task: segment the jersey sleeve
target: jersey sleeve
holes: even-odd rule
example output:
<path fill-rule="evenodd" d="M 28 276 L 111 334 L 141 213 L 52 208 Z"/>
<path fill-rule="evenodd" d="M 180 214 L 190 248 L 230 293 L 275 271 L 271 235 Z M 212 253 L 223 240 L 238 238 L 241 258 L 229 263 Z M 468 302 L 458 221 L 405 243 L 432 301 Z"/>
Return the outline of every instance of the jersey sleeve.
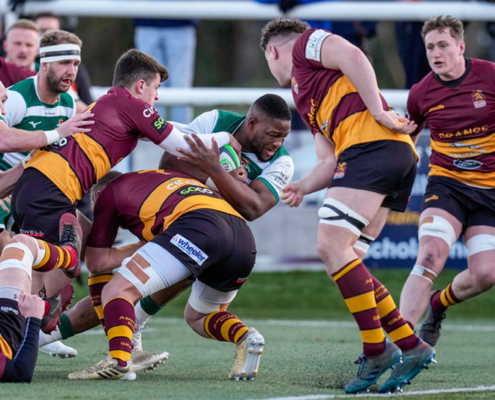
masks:
<path fill-rule="evenodd" d="M 264 168 L 262 172 L 256 179 L 264 183 L 273 194 L 279 203 L 280 198 L 280 193 L 285 186 L 291 181 L 294 173 L 294 164 L 292 159 L 289 155 L 285 155 L 272 162 L 268 167 Z"/>
<path fill-rule="evenodd" d="M 95 203 L 94 210 L 94 214 L 92 228 L 88 237 L 86 245 L 91 247 L 100 248 L 108 248 L 112 247 L 118 232 L 119 224 L 119 218 L 118 209 L 116 211 L 114 193 L 110 183 L 99 195 Z"/>
<path fill-rule="evenodd" d="M 218 110 L 213 110 L 204 113 L 200 115 L 191 122 L 187 127 L 185 133 L 192 134 L 190 133 L 205 134 L 213 133 L 218 119 Z"/>
<path fill-rule="evenodd" d="M 156 144 L 160 144 L 171 132 L 173 128 L 173 125 L 162 119 L 158 112 L 155 109 L 144 102 L 134 98 L 133 100 L 127 103 L 125 108 L 121 108 L 121 116 L 127 123 L 131 129 L 145 137 Z"/>
<path fill-rule="evenodd" d="M 423 128 L 425 124 L 425 117 L 421 114 L 421 110 L 419 104 L 419 91 L 417 85 L 414 85 L 410 90 L 407 102 L 407 107 L 406 116 L 409 120 L 413 121 L 417 124 L 417 128 L 410 136 L 415 136 L 419 134 Z"/>
<path fill-rule="evenodd" d="M 295 63 L 302 65 L 308 65 L 314 68 L 326 68 L 322 65 L 321 58 L 321 51 L 324 40 L 333 34 L 331 32 L 321 29 L 312 29 L 304 32 L 300 39 L 296 43 L 293 53 L 293 59 Z"/>
<path fill-rule="evenodd" d="M 4 120 L 9 127 L 13 127 L 21 122 L 25 115 L 27 110 L 27 106 L 25 101 L 21 94 L 15 91 L 11 90 L 7 90 L 8 99 L 5 103 L 5 107 L 6 115 L 2 116 Z"/>

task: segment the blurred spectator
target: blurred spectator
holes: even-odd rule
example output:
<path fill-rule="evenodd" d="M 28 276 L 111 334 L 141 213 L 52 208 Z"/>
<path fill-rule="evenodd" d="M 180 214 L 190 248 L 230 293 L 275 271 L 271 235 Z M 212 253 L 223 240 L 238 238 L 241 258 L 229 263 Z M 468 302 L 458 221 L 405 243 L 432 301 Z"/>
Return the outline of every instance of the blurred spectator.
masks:
<path fill-rule="evenodd" d="M 196 44 L 196 27 L 199 22 L 195 20 L 141 19 L 134 20 L 135 30 L 135 45 L 137 49 L 151 56 L 167 68 L 170 74 L 169 79 L 162 84 L 166 87 L 181 87 L 188 88 L 192 86 L 194 75 Z M 168 120 L 184 123 L 189 123 L 193 118 L 192 108 L 185 106 L 171 107 L 169 115 L 165 115 L 163 108 L 156 107 L 161 115 Z"/>
<path fill-rule="evenodd" d="M 75 81 L 72 88 L 77 94 L 78 99 L 83 103 L 77 105 L 78 112 L 82 111 L 87 105 L 92 103 L 93 101 L 90 91 L 91 86 L 92 86 L 90 77 L 87 68 L 81 63 L 78 70 Z M 61 30 L 61 23 L 60 18 L 57 14 L 50 12 L 43 12 L 33 16 L 33 19 L 38 28 L 41 35 L 42 35 L 49 30 Z"/>
<path fill-rule="evenodd" d="M 25 19 L 19 19 L 8 29 L 3 46 L 6 55 L 5 60 L 19 66 L 28 68 L 32 70 L 36 70 L 35 59 L 38 54 L 38 48 L 39 34 L 37 26 L 33 21 Z"/>

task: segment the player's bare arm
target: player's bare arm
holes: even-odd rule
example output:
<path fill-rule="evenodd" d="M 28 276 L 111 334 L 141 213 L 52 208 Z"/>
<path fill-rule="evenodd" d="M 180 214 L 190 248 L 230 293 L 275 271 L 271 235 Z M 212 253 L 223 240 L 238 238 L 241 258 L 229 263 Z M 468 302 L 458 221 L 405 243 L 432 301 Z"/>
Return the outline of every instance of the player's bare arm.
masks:
<path fill-rule="evenodd" d="M 397 133 L 406 134 L 412 133 L 417 127 L 415 123 L 403 117 L 399 116 L 394 112 L 390 112 L 384 111 L 379 94 L 379 90 L 375 73 L 371 64 L 365 55 L 361 50 L 344 39 L 336 35 L 331 35 L 324 40 L 322 47 L 321 60 L 323 65 L 329 69 L 338 70 L 342 71 L 351 82 L 355 86 L 367 108 L 375 119 L 381 124 Z"/>
<path fill-rule="evenodd" d="M 334 145 L 330 142 L 320 133 L 315 133 L 315 144 L 318 162 L 308 175 L 298 181 L 291 183 L 284 187 L 281 194 L 281 200 L 291 207 L 296 207 L 300 205 L 304 195 L 309 194 L 328 187 L 333 176 L 336 164 Z"/>
<path fill-rule="evenodd" d="M 183 159 L 199 167 L 208 174 L 215 184 L 222 195 L 232 207 L 248 220 L 255 220 L 276 205 L 277 200 L 265 184 L 258 180 L 254 180 L 251 184 L 247 186 L 227 172 L 223 168 L 218 162 L 219 156 L 219 149 L 217 144 L 213 141 L 211 149 L 206 147 L 199 136 L 192 134 L 194 140 L 188 137 L 185 138 L 191 147 L 192 151 L 178 150 L 187 157 Z"/>
<path fill-rule="evenodd" d="M 124 259 L 131 256 L 141 247 L 143 246 L 144 242 L 139 242 L 120 247 L 104 248 L 99 248 L 87 246 L 85 252 L 85 262 L 89 271 L 93 274 L 97 274 L 101 273 L 110 272 L 114 269 L 120 267 Z"/>
<path fill-rule="evenodd" d="M 4 198 L 11 195 L 13 189 L 15 184 L 18 180 L 22 174 L 24 168 L 21 162 L 15 167 L 10 169 L 10 170 L 0 173 L 0 198 Z"/>

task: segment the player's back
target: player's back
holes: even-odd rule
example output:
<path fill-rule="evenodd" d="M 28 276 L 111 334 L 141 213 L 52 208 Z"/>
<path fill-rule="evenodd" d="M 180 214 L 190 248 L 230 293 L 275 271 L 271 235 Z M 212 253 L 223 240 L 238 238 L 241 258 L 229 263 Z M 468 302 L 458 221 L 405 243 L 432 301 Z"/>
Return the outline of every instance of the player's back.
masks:
<path fill-rule="evenodd" d="M 111 182 L 100 194 L 95 204 L 93 228 L 87 245 L 98 247 L 112 244 L 119 226 L 130 231 L 141 240 L 150 241 L 182 215 L 193 210 L 204 209 L 210 209 L 241 217 L 228 203 L 212 190 L 195 178 L 185 173 L 175 171 L 153 170 L 147 170 L 125 174 Z"/>
<path fill-rule="evenodd" d="M 140 100 L 133 97 L 127 89 L 120 87 L 115 87 L 87 108 L 93 113 L 95 123 L 91 128 L 91 132 L 75 134 L 37 152 L 26 166 L 38 169 L 55 183 L 60 190 L 73 202 L 80 199 L 87 190 L 132 151 L 136 146 L 140 137 L 144 135 L 157 143 L 164 139 L 161 135 L 165 136 L 172 128 L 163 121 L 152 107 Z"/>

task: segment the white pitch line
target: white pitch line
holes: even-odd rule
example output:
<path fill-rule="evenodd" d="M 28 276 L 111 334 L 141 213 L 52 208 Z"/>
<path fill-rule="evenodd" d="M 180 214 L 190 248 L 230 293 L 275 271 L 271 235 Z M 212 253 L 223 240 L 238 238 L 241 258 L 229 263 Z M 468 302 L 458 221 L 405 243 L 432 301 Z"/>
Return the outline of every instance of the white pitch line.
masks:
<path fill-rule="evenodd" d="M 386 397 L 390 398 L 392 396 L 413 396 L 422 395 L 439 394 L 450 393 L 473 392 L 491 391 L 495 391 L 495 386 L 477 386 L 479 387 L 463 388 L 441 389 L 428 390 L 422 391 L 416 391 L 397 393 L 393 395 L 389 394 L 367 394 L 367 393 L 355 395 L 311 395 L 303 396 L 281 397 L 269 398 L 264 400 L 311 400 L 324 399 L 347 398 L 377 397 Z"/>

